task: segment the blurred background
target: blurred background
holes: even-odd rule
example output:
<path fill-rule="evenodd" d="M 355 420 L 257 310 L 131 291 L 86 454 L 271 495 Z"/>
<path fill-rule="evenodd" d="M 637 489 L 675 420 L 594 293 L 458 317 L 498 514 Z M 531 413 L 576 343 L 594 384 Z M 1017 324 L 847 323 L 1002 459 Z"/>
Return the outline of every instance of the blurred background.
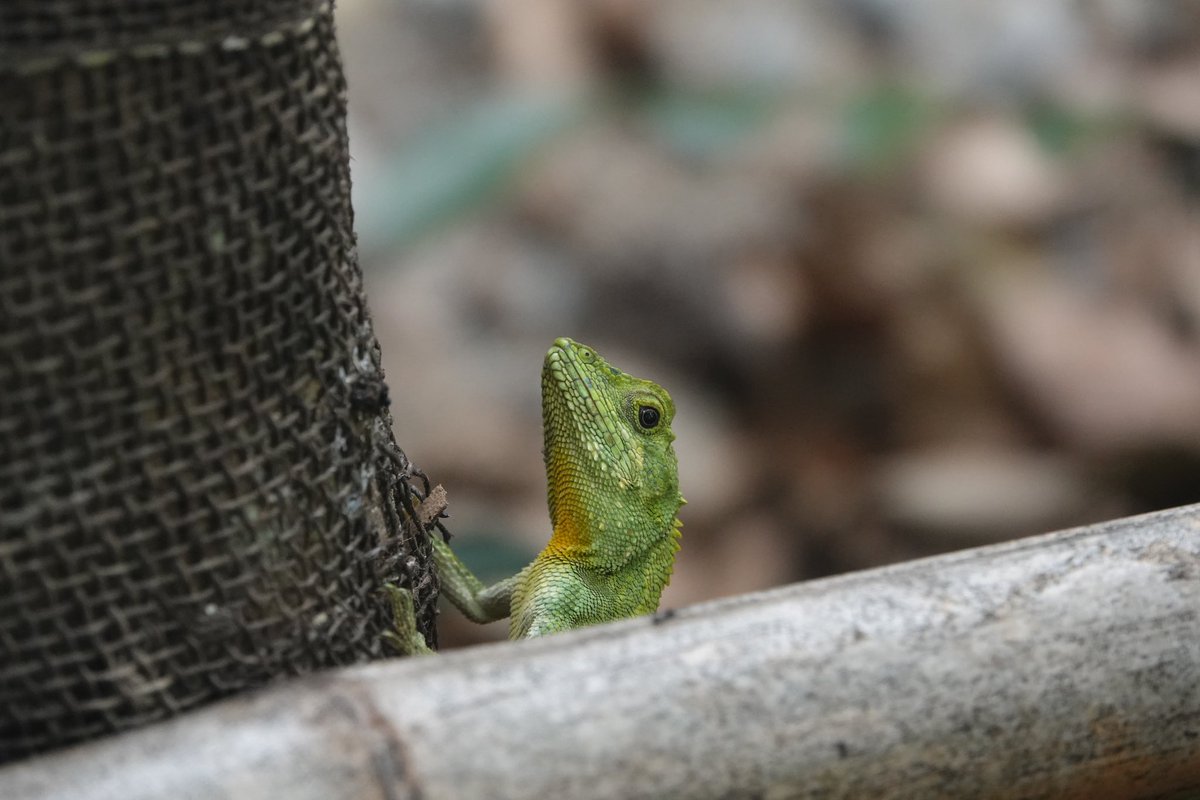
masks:
<path fill-rule="evenodd" d="M 526 564 L 548 538 L 538 376 L 546 348 L 559 334 L 585 341 L 625 370 L 661 382 L 676 398 L 684 546 L 663 605 L 672 606 L 1200 500 L 1200 2 L 1180 0 L 810 0 L 339 0 L 337 24 L 348 73 L 355 204 L 362 260 L 393 399 L 397 440 L 448 493 L 456 548 L 483 576 L 504 577 Z M 505 636 L 507 622 L 480 629 L 447 612 L 440 624 L 444 646 Z"/>

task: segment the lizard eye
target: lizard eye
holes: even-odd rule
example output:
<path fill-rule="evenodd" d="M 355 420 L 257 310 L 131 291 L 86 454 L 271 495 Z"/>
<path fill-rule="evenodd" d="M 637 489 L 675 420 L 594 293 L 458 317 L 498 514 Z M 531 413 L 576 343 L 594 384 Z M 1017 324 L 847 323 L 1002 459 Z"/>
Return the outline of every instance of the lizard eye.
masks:
<path fill-rule="evenodd" d="M 660 415 L 659 411 L 655 407 L 643 405 L 638 408 L 638 420 L 640 425 L 646 429 L 652 429 L 659 423 Z"/>

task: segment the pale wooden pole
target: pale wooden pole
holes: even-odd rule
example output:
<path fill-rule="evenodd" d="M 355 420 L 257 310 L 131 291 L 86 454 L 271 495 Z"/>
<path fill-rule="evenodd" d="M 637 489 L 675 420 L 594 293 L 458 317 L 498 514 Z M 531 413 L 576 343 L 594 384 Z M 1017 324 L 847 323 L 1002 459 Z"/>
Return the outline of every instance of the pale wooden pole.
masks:
<path fill-rule="evenodd" d="M 184 798 L 386 799 L 413 798 L 1126 798 L 1188 796 L 1200 792 L 1200 507 L 1193 506 L 703 605 L 660 620 L 643 619 L 521 643 L 481 647 L 446 655 L 337 671 L 235 699 L 161 725 L 0 769 L 0 796 L 10 800 Z"/>

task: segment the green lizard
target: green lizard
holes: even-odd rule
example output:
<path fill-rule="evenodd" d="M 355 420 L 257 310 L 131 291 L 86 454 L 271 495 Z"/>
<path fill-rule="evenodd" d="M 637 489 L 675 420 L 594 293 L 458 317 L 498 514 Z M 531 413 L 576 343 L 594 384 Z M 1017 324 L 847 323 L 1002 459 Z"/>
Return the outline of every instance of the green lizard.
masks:
<path fill-rule="evenodd" d="M 542 372 L 542 406 L 551 539 L 534 561 L 516 575 L 485 588 L 439 536 L 433 536 L 433 556 L 444 594 L 472 621 L 483 623 L 511 617 L 510 639 L 526 638 L 655 611 L 670 577 L 679 543 L 678 510 L 685 501 L 679 491 L 671 424 L 676 409 L 668 393 L 658 385 L 613 368 L 590 347 L 559 337 L 546 355 Z M 386 636 L 403 653 L 431 652 L 417 629 L 410 592 L 389 585 L 397 629 Z"/>

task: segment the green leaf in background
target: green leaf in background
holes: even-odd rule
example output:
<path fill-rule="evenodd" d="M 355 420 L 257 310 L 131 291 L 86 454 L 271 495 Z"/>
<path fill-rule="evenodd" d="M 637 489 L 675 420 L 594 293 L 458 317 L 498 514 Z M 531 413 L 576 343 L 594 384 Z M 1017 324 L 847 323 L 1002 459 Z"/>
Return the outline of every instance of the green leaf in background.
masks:
<path fill-rule="evenodd" d="M 502 535 L 498 533 L 483 534 L 458 537 L 453 538 L 453 547 L 455 552 L 485 584 L 500 580 L 516 574 L 526 567 L 538 553 L 516 543 L 516 534 Z"/>
<path fill-rule="evenodd" d="M 745 136 L 765 124 L 778 106 L 780 98 L 770 93 L 749 89 L 745 91 L 727 91 L 703 93 L 665 90 L 653 93 L 644 98 L 640 110 L 656 134 L 672 149 L 684 156 L 702 159 L 717 157 L 735 145 Z"/>
<path fill-rule="evenodd" d="M 1044 102 L 1031 108 L 1026 116 L 1028 126 L 1041 147 L 1052 156 L 1060 157 L 1068 155 L 1075 150 L 1098 136 L 1102 136 L 1115 124 L 1086 117 L 1071 110 Z"/>
<path fill-rule="evenodd" d="M 510 96 L 489 99 L 465 109 L 390 155 L 378 174 L 354 174 L 356 228 L 361 249 L 367 253 L 402 247 L 429 230 L 466 212 L 504 186 L 519 164 L 578 118 L 583 105 L 576 100 L 559 97 Z"/>
<path fill-rule="evenodd" d="M 911 90 L 895 86 L 880 86 L 851 102 L 846 111 L 844 141 L 849 164 L 869 171 L 884 170 L 908 157 L 934 122 L 936 109 L 932 103 Z"/>

